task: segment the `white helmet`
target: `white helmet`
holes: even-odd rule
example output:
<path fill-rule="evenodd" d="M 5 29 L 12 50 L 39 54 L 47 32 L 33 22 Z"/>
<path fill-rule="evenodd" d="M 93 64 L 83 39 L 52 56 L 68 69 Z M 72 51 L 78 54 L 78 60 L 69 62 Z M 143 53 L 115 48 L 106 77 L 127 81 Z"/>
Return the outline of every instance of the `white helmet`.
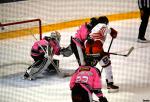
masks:
<path fill-rule="evenodd" d="M 50 37 L 55 39 L 60 42 L 61 35 L 60 34 L 58 31 L 54 31 L 56 32 L 52 32 L 50 36 Z"/>

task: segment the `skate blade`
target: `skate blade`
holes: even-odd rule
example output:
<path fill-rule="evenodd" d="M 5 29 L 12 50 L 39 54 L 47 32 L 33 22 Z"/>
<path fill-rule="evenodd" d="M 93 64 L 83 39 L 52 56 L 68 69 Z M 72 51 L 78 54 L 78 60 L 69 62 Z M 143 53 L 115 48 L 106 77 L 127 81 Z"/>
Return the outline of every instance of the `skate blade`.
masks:
<path fill-rule="evenodd" d="M 119 92 L 119 89 L 108 89 L 108 93 L 114 93 Z"/>
<path fill-rule="evenodd" d="M 21 79 L 26 80 L 30 80 L 31 81 L 36 79 L 37 78 L 26 77 L 22 76 L 24 77 Z"/>

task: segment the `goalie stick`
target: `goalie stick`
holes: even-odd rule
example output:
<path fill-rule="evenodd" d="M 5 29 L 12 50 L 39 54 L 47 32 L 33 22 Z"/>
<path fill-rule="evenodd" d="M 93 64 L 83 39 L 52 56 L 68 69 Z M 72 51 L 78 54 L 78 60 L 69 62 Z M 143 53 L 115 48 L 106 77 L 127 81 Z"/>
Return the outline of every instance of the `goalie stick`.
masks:
<path fill-rule="evenodd" d="M 128 51 L 128 53 L 126 54 L 112 53 L 111 51 L 109 54 L 121 56 L 128 57 L 134 49 L 134 47 L 131 47 Z"/>

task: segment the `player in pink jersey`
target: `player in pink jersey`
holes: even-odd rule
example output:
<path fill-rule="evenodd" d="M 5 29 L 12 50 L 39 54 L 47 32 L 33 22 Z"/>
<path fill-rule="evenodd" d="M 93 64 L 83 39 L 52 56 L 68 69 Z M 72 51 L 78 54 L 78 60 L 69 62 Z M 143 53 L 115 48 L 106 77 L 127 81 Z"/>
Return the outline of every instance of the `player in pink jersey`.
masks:
<path fill-rule="evenodd" d="M 89 23 L 86 22 L 85 24 L 81 25 L 79 29 L 77 31 L 74 37 L 71 37 L 71 41 L 70 45 L 66 48 L 62 49 L 62 53 L 63 52 L 65 57 L 68 57 L 74 53 L 79 65 L 85 65 L 84 57 L 85 53 L 85 50 L 84 43 L 87 38 L 87 37 L 91 30 L 97 23 L 97 19 L 95 18 L 91 18 Z"/>
<path fill-rule="evenodd" d="M 44 70 L 46 70 L 46 69 L 50 71 L 50 70 L 54 70 L 55 69 L 53 65 L 52 65 L 50 60 L 49 62 L 48 55 L 48 51 L 51 58 L 53 58 L 54 53 L 56 55 L 60 55 L 60 50 L 61 48 L 59 44 L 61 35 L 60 34 L 59 32 L 55 31 L 56 32 L 52 32 L 50 36 L 46 36 L 42 39 L 38 41 L 35 42 L 32 47 L 31 52 L 31 56 L 34 60 L 35 61 L 27 70 L 24 76 L 25 79 L 28 78 L 34 79 L 39 74 Z M 52 59 L 55 64 L 58 66 L 59 62 L 59 61 L 54 59 L 54 60 Z"/>
<path fill-rule="evenodd" d="M 99 102 L 108 102 L 106 98 L 104 96 L 101 90 L 102 87 L 101 74 L 98 68 L 94 67 L 96 63 L 94 63 L 90 60 L 91 61 L 87 60 L 86 65 L 82 66 L 79 66 L 79 67 L 72 76 L 70 82 L 70 86 L 71 92 L 72 102 L 92 102 L 93 98 L 92 100 L 92 93 L 95 93 L 98 98 L 99 98 Z"/>

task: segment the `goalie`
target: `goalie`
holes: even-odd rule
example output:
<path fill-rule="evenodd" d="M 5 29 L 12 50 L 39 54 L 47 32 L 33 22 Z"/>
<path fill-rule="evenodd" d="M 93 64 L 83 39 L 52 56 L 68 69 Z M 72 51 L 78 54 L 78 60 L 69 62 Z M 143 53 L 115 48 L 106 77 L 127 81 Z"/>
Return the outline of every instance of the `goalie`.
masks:
<path fill-rule="evenodd" d="M 24 79 L 28 79 L 28 77 L 31 81 L 32 80 L 36 78 L 38 74 L 40 74 L 42 71 L 47 70 L 52 71 L 50 70 L 56 71 L 55 69 L 56 65 L 58 69 L 59 61 L 60 60 L 56 60 L 54 59 L 53 61 L 53 57 L 54 53 L 56 55 L 60 55 L 60 50 L 61 48 L 59 44 L 61 36 L 59 32 L 55 31 L 56 32 L 52 32 L 50 36 L 46 36 L 42 39 L 38 41 L 35 42 L 32 47 L 31 52 L 31 56 L 34 60 L 35 61 L 26 71 L 24 75 Z M 49 57 L 51 58 L 48 58 Z"/>

